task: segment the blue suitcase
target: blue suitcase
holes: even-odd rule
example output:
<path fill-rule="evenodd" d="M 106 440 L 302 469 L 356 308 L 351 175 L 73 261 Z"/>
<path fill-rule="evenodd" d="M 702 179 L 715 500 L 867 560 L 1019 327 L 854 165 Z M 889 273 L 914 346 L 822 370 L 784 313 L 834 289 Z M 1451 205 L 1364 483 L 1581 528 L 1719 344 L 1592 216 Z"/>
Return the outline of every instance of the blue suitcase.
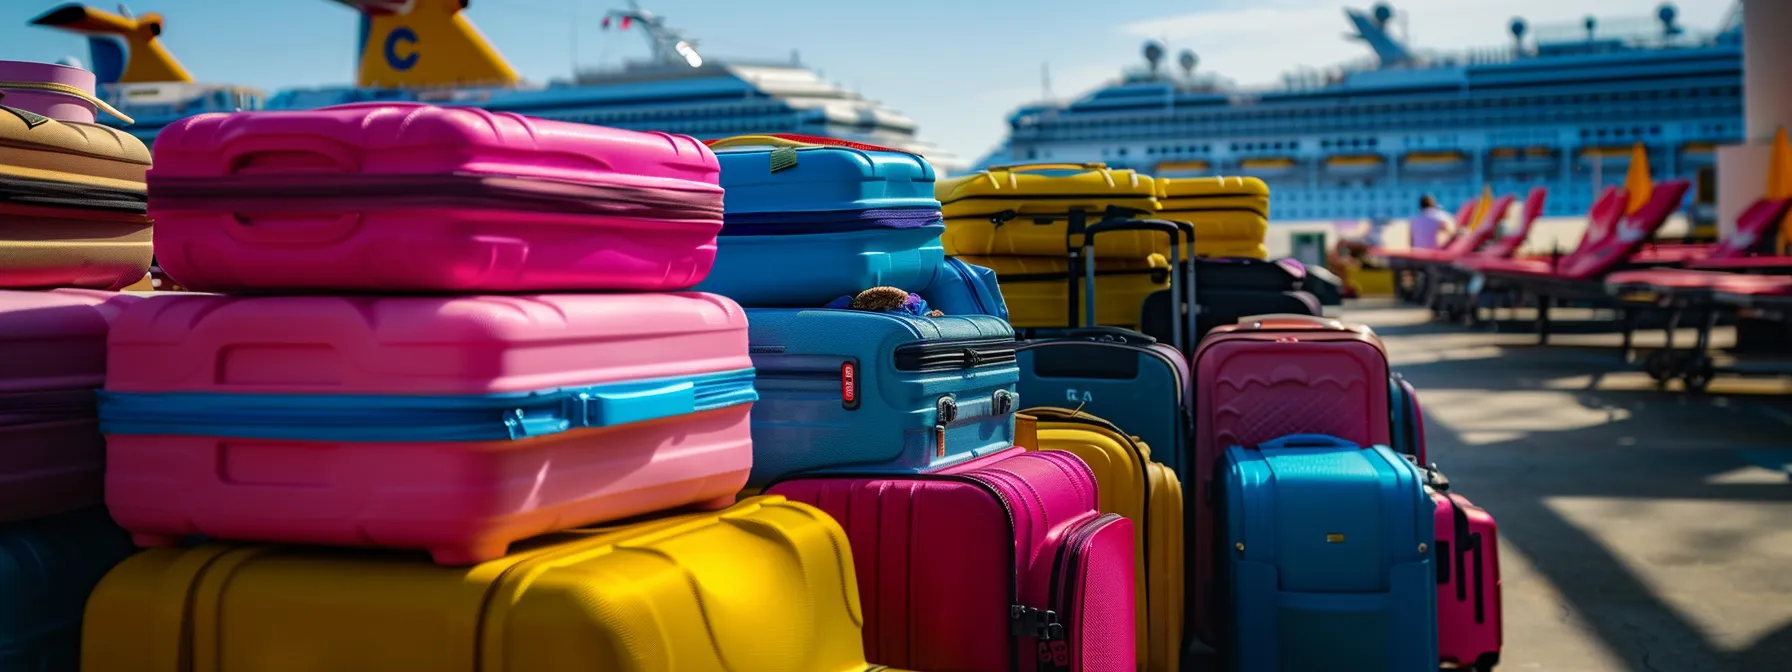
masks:
<path fill-rule="evenodd" d="M 1436 579 L 1432 557 L 1435 505 L 1424 491 L 1420 469 L 1384 445 L 1366 449 L 1326 435 L 1293 435 L 1251 447 L 1231 447 L 1224 454 L 1218 495 L 1223 511 L 1220 522 L 1222 586 L 1230 586 L 1220 610 L 1230 618 L 1232 669 L 1253 672 L 1331 669 L 1400 672 L 1434 672 L 1438 669 Z"/>
<path fill-rule="evenodd" d="M 965 262 L 957 258 L 947 258 L 932 284 L 918 292 L 931 307 L 950 315 L 989 315 L 1008 321 L 1008 313 L 1004 299 L 999 290 L 996 275 L 992 270 Z"/>
<path fill-rule="evenodd" d="M 922 157 L 904 152 L 837 147 L 743 147 L 716 151 L 721 168 L 720 183 L 726 189 L 724 225 L 719 237 L 716 262 L 706 279 L 694 290 L 724 295 L 747 307 L 816 307 L 875 286 L 894 286 L 913 293 L 932 284 L 945 258 L 939 238 L 945 229 L 934 193 L 935 170 Z"/>
<path fill-rule="evenodd" d="M 136 551 L 128 533 L 115 525 L 101 506 L 52 517 L 0 525 L 0 670 L 79 670 L 81 624 L 87 598 L 106 572 Z"/>
<path fill-rule="evenodd" d="M 940 467 L 1013 446 L 1018 374 L 1012 330 L 1006 322 L 991 316 L 914 317 L 901 314 L 822 309 L 748 309 L 749 341 L 759 397 L 752 410 L 753 467 L 748 486 L 754 489 L 791 474 L 819 470 L 918 472 Z"/>

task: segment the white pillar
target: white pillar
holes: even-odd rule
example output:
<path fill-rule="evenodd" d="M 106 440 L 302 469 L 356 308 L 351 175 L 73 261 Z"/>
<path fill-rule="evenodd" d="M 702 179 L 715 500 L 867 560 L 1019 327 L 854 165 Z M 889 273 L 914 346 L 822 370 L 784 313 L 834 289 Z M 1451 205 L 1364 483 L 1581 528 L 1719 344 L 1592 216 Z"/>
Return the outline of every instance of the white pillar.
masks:
<path fill-rule="evenodd" d="M 1720 234 L 1728 233 L 1733 227 L 1735 218 L 1764 191 L 1770 144 L 1776 129 L 1783 126 L 1792 132 L 1792 81 L 1784 76 L 1784 64 L 1792 61 L 1792 41 L 1781 37 L 1792 33 L 1792 2 L 1755 0 L 1743 3 L 1745 140 L 1743 144 L 1718 148 L 1716 155 L 1718 183 L 1717 214 Z"/>

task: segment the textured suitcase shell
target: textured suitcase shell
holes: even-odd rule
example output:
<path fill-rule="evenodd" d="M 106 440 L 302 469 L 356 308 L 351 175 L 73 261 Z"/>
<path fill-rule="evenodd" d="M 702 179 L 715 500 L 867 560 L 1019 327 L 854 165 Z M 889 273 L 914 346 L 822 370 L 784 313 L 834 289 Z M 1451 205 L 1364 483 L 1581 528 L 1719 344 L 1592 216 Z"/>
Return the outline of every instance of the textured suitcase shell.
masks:
<path fill-rule="evenodd" d="M 1419 469 L 1383 445 L 1364 448 L 1321 435 L 1296 435 L 1250 447 L 1229 447 L 1224 453 L 1219 500 L 1224 505 L 1222 558 L 1228 580 L 1223 581 L 1233 669 L 1241 671 L 1322 669 L 1428 672 L 1437 671 L 1435 573 L 1432 555 L 1434 505 L 1424 493 Z"/>
<path fill-rule="evenodd" d="M 1492 670 L 1499 662 L 1503 636 L 1502 602 L 1497 523 L 1491 514 L 1474 505 L 1460 494 L 1432 492 L 1431 497 L 1436 504 L 1435 529 L 1437 539 L 1439 644 L 1440 659 L 1444 662 L 1485 672 Z M 1457 509 L 1467 523 L 1467 530 L 1460 537 L 1471 539 L 1472 548 L 1465 550 L 1457 532 Z"/>
<path fill-rule="evenodd" d="M 754 467 L 751 483 L 757 487 L 794 473 L 821 470 L 912 472 L 930 470 L 1012 447 L 1013 413 L 1019 405 L 1013 392 L 1020 374 L 1013 358 L 1014 338 L 1011 326 L 997 318 L 982 315 L 923 318 L 900 314 L 828 309 L 749 309 L 750 335 L 759 399 L 754 406 Z"/>
<path fill-rule="evenodd" d="M 1195 403 L 1193 469 L 1183 479 L 1195 504 L 1191 558 L 1213 558 L 1212 515 L 1213 467 L 1227 445 L 1252 445 L 1291 434 L 1325 434 L 1361 445 L 1382 445 L 1390 442 L 1391 427 L 1387 383 L 1389 374 L 1384 346 L 1368 327 L 1328 318 L 1299 315 L 1264 315 L 1217 327 L 1203 340 L 1192 358 L 1198 394 Z M 1192 577 L 1191 608 L 1194 631 L 1211 644 L 1218 633 L 1212 606 L 1213 566 L 1196 560 Z"/>
<path fill-rule="evenodd" d="M 746 500 L 725 511 L 658 518 L 622 526 L 572 531 L 530 541 L 509 556 L 465 569 L 434 567 L 402 553 L 357 553 L 314 548 L 211 544 L 188 550 L 158 549 L 141 553 L 106 576 L 88 605 L 81 668 L 85 672 L 335 672 L 351 670 L 465 670 L 469 672 L 665 672 L 854 672 L 867 669 L 859 634 L 862 617 L 845 535 L 838 524 L 810 506 L 767 497 Z"/>
<path fill-rule="evenodd" d="M 1165 178 L 1156 178 L 1158 206 L 1157 218 L 1192 223 L 1196 228 L 1194 254 L 1203 257 L 1233 257 L 1263 259 L 1268 256 L 1264 243 L 1268 229 L 1270 190 L 1261 179 L 1253 177 L 1205 177 Z"/>
<path fill-rule="evenodd" d="M 636 132 L 463 107 L 445 108 L 413 103 L 362 103 L 305 111 L 201 114 L 172 123 L 157 136 L 155 168 L 149 172 L 151 213 L 161 225 L 155 254 L 162 267 L 181 284 L 197 291 L 298 290 L 513 292 L 608 289 L 657 291 L 687 288 L 702 280 L 712 266 L 721 218 L 717 162 L 709 149 L 688 136 Z M 538 203 L 518 197 L 489 208 L 464 205 L 460 186 L 405 186 L 391 181 L 407 178 L 477 180 L 481 184 L 524 184 L 574 195 Z M 393 193 L 351 199 L 306 197 L 303 190 L 369 188 L 382 184 Z M 201 195 L 178 195 L 175 188 L 193 189 Z"/>
<path fill-rule="evenodd" d="M 585 428 L 509 441 L 417 441 L 289 440 L 173 434 L 120 434 L 108 429 L 108 407 L 102 406 L 108 461 L 106 500 L 117 520 L 143 545 L 165 546 L 195 532 L 220 539 L 430 549 L 440 563 L 463 564 L 499 557 L 509 543 L 529 536 L 688 504 L 725 505 L 744 484 L 751 466 L 750 402 L 682 416 Z M 107 393 L 205 392 L 238 395 L 481 395 L 540 391 L 750 369 L 744 310 L 720 296 L 684 293 L 392 298 L 167 296 L 143 302 L 119 318 L 111 337 Z"/>
<path fill-rule="evenodd" d="M 1184 504 L 1180 480 L 1168 467 L 1152 460 L 1151 448 L 1105 420 L 1064 408 L 1030 408 L 1017 417 L 1017 437 L 1021 434 L 1019 417 L 1028 414 L 1033 443 L 1017 444 L 1032 450 L 1061 450 L 1078 456 L 1094 471 L 1100 493 L 1100 511 L 1123 515 L 1135 523 L 1136 583 L 1139 659 L 1140 670 L 1181 670 L 1185 589 Z"/>
<path fill-rule="evenodd" d="M 0 522 L 37 518 L 102 504 L 105 442 L 97 426 L 93 394 L 104 382 L 106 367 L 106 337 L 112 323 L 123 310 L 140 300 L 138 296 L 97 291 L 68 289 L 43 292 L 0 291 L 0 392 Z"/>
<path fill-rule="evenodd" d="M 81 646 L 80 637 L 83 609 L 91 592 L 108 570 L 136 551 L 127 534 L 109 520 L 102 507 L 28 521 L 0 524 L 0 669 L 24 672 L 77 670 Z"/>
<path fill-rule="evenodd" d="M 68 287 L 115 290 L 142 279 L 151 261 L 151 221 L 144 213 L 145 175 L 151 156 L 140 140 L 123 131 L 94 123 L 62 122 L 9 108 L 0 103 L 0 168 L 0 181 L 55 193 L 60 203 L 0 200 L 0 270 L 0 288 L 21 289 Z M 71 199 L 92 201 L 88 206 L 65 205 Z M 0 183 L 0 194 L 8 189 Z"/>
<path fill-rule="evenodd" d="M 947 233 L 941 238 L 947 255 L 1001 255 L 1065 257 L 1069 248 L 1083 245 L 1080 235 L 1067 240 L 1068 214 L 1074 209 L 1086 211 L 1088 224 L 1099 221 L 1108 207 L 1123 208 L 1139 215 L 1157 210 L 1153 178 L 1128 169 L 1112 169 L 1101 163 L 1081 164 L 1040 164 L 1000 167 L 938 182 L 936 192 L 947 221 Z M 1152 253 L 1168 255 L 1168 240 L 1154 231 L 1112 233 L 1099 238 L 1096 245 L 1096 256 L 1142 258 Z M 999 227 L 994 219 L 1004 219 Z"/>
<path fill-rule="evenodd" d="M 1067 616 L 1059 615 L 1070 643 L 1061 658 L 1073 672 L 1129 672 L 1136 669 L 1133 534 L 1129 520 L 1097 512 L 1098 492 L 1092 471 L 1075 456 L 1061 451 L 1027 452 L 1016 447 L 928 475 L 802 477 L 773 485 L 767 492 L 814 504 L 840 521 L 851 541 L 866 616 L 865 640 L 868 657 L 875 662 L 916 669 L 1004 672 L 1018 661 L 1033 661 L 1040 641 L 1029 635 L 1014 636 L 1011 607 L 1051 608 L 1050 597 L 1068 589 L 1075 598 Z M 1083 571 L 1064 586 L 1052 586 L 1059 551 L 1074 541 L 1085 560 Z"/>

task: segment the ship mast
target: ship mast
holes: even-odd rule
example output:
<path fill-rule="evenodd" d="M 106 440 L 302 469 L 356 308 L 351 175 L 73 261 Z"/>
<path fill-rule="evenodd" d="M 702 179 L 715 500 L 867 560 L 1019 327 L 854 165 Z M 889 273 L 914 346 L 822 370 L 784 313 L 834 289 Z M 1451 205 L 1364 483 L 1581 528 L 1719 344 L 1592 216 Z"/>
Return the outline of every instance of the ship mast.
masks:
<path fill-rule="evenodd" d="M 626 30 L 635 24 L 639 24 L 646 37 L 654 63 L 662 65 L 682 65 L 695 68 L 702 65 L 703 60 L 696 50 L 696 41 L 686 39 L 681 31 L 666 26 L 664 18 L 642 8 L 636 0 L 628 0 L 628 9 L 609 10 L 602 20 L 601 26 L 607 30 L 614 21 L 621 30 Z"/>

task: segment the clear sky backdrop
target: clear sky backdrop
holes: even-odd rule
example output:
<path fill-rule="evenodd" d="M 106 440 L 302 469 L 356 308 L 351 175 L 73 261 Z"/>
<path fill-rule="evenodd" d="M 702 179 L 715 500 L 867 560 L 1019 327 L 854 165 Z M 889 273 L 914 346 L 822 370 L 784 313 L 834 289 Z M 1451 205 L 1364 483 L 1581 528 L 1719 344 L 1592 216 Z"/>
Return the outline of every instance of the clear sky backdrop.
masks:
<path fill-rule="evenodd" d="M 906 113 L 917 121 L 922 136 L 969 161 L 1001 141 L 1008 111 L 1042 96 L 1042 66 L 1048 67 L 1055 97 L 1079 96 L 1139 62 L 1143 39 L 1165 40 L 1172 57 L 1184 47 L 1198 52 L 1201 71 L 1215 72 L 1245 85 L 1271 84 L 1292 67 L 1330 65 L 1368 55 L 1367 46 L 1342 39 L 1350 27 L 1341 10 L 1346 4 L 1367 9 L 1372 0 L 897 0 L 643 0 L 642 4 L 694 39 L 707 57 L 787 58 L 792 50 L 827 78 Z M 160 12 L 168 21 L 163 41 L 198 80 L 271 89 L 353 82 L 356 20 L 351 9 L 323 0 L 139 0 L 128 5 L 137 13 Z M 599 28 L 599 18 L 605 9 L 626 6 L 621 0 L 472 0 L 468 15 L 526 78 L 542 82 L 569 74 L 573 64 L 610 65 L 647 54 L 643 35 Z M 1509 44 L 1508 21 L 1522 15 L 1533 25 L 1578 21 L 1589 13 L 1604 18 L 1653 17 L 1657 0 L 1401 0 L 1390 3 L 1404 14 L 1414 48 L 1437 50 Z M 83 39 L 25 23 L 61 1 L 0 0 L 0 59 L 52 61 L 67 55 L 89 60 Z M 1714 28 L 1734 4 L 1731 0 L 1680 0 L 1680 23 L 1702 31 Z"/>

